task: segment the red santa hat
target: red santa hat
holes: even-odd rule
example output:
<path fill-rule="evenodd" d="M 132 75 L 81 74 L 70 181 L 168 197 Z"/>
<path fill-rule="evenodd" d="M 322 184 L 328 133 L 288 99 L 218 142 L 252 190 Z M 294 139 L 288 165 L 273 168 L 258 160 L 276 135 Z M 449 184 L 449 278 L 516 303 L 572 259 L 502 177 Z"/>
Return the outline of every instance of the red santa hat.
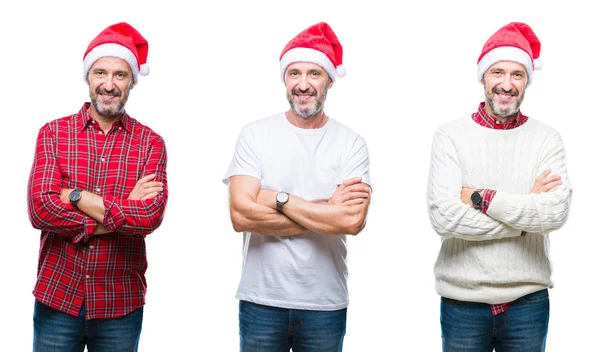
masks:
<path fill-rule="evenodd" d="M 134 83 L 138 82 L 138 74 L 144 76 L 149 74 L 149 68 L 146 63 L 148 51 L 148 44 L 146 40 L 137 30 L 127 23 L 122 22 L 110 26 L 105 29 L 92 40 L 84 54 L 83 61 L 83 69 L 84 79 L 86 81 L 88 72 L 94 62 L 103 57 L 116 57 L 125 60 L 129 65 L 132 71 Z"/>
<path fill-rule="evenodd" d="M 480 82 L 484 74 L 491 66 L 500 61 L 512 61 L 522 64 L 526 68 L 528 75 L 528 85 L 532 80 L 534 70 L 538 70 L 542 68 L 542 61 L 539 59 L 541 47 L 541 43 L 533 31 L 527 24 L 518 22 L 511 22 L 501 28 L 491 36 L 485 44 L 478 60 L 478 78 Z"/>
<path fill-rule="evenodd" d="M 342 65 L 342 59 L 343 53 L 342 46 L 336 35 L 327 23 L 321 22 L 309 27 L 300 33 L 287 44 L 280 55 L 280 69 L 283 82 L 286 68 L 291 64 L 295 62 L 309 62 L 314 63 L 320 66 L 326 71 L 334 83 L 337 77 L 341 77 L 345 76 L 345 69 Z"/>

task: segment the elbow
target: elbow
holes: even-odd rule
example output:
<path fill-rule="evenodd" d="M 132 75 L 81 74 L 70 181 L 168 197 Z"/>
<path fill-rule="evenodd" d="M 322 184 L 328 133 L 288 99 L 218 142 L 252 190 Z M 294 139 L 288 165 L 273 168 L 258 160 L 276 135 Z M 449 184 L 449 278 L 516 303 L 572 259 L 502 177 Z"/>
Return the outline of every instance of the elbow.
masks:
<path fill-rule="evenodd" d="M 230 215 L 232 224 L 234 231 L 239 233 L 240 232 L 249 231 L 248 226 L 248 222 L 241 212 L 233 208 L 230 211 Z"/>
<path fill-rule="evenodd" d="M 28 211 L 29 219 L 31 224 L 35 229 L 42 230 L 45 226 L 46 221 L 45 219 L 50 213 L 44 210 L 41 200 L 39 196 L 30 195 L 28 202 Z"/>
<path fill-rule="evenodd" d="M 359 215 L 361 214 L 358 214 L 351 216 L 346 223 L 345 229 L 344 230 L 345 234 L 347 234 L 355 236 L 359 234 L 363 230 L 366 225 L 366 217 Z"/>

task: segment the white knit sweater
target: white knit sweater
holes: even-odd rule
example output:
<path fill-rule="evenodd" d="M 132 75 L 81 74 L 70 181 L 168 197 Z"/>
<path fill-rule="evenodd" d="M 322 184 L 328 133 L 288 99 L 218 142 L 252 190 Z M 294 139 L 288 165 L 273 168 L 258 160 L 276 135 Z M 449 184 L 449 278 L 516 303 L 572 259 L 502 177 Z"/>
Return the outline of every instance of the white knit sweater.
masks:
<path fill-rule="evenodd" d="M 561 137 L 557 131 L 531 118 L 522 126 L 509 130 L 496 130 L 484 127 L 473 121 L 469 115 L 441 126 L 436 132 L 433 141 L 427 196 L 430 220 L 435 230 L 442 238 L 442 245 L 435 265 L 436 289 L 441 296 L 459 300 L 495 304 L 513 301 L 522 296 L 541 289 L 552 287 L 548 233 L 561 227 L 567 221 L 572 191 L 567 174 L 565 153 Z M 492 189 L 497 191 L 486 214 L 462 203 L 460 197 L 462 187 L 477 189 Z M 529 194 L 535 180 L 545 169 L 552 169 L 551 174 L 561 175 L 563 184 L 550 193 Z M 526 231 L 527 235 L 521 236 L 521 231 Z"/>

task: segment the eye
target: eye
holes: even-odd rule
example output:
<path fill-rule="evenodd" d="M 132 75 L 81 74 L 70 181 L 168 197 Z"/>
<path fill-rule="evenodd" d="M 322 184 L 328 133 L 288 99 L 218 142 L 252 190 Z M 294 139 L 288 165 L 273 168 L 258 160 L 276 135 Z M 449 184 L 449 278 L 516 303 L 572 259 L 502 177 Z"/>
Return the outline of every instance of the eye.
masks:
<path fill-rule="evenodd" d="M 97 70 L 94 72 L 94 76 L 95 75 L 99 77 L 101 77 L 105 75 L 105 71 L 99 70 Z"/>

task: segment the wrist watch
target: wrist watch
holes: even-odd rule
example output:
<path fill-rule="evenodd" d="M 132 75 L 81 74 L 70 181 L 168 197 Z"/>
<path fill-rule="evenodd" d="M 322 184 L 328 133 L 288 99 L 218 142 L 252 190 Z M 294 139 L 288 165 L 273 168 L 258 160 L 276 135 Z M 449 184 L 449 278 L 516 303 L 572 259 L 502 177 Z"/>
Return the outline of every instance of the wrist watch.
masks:
<path fill-rule="evenodd" d="M 82 194 L 81 190 L 75 189 L 69 193 L 69 199 L 71 203 L 74 207 L 77 207 L 77 203 L 78 203 L 82 196 Z"/>
<path fill-rule="evenodd" d="M 473 205 L 475 209 L 480 209 L 481 204 L 483 199 L 480 193 L 482 191 L 480 190 L 476 190 L 471 194 L 470 198 Z"/>
<path fill-rule="evenodd" d="M 289 198 L 289 194 L 285 192 L 278 192 L 276 196 L 276 205 L 277 209 L 279 212 L 283 212 L 283 206 L 288 202 Z"/>

